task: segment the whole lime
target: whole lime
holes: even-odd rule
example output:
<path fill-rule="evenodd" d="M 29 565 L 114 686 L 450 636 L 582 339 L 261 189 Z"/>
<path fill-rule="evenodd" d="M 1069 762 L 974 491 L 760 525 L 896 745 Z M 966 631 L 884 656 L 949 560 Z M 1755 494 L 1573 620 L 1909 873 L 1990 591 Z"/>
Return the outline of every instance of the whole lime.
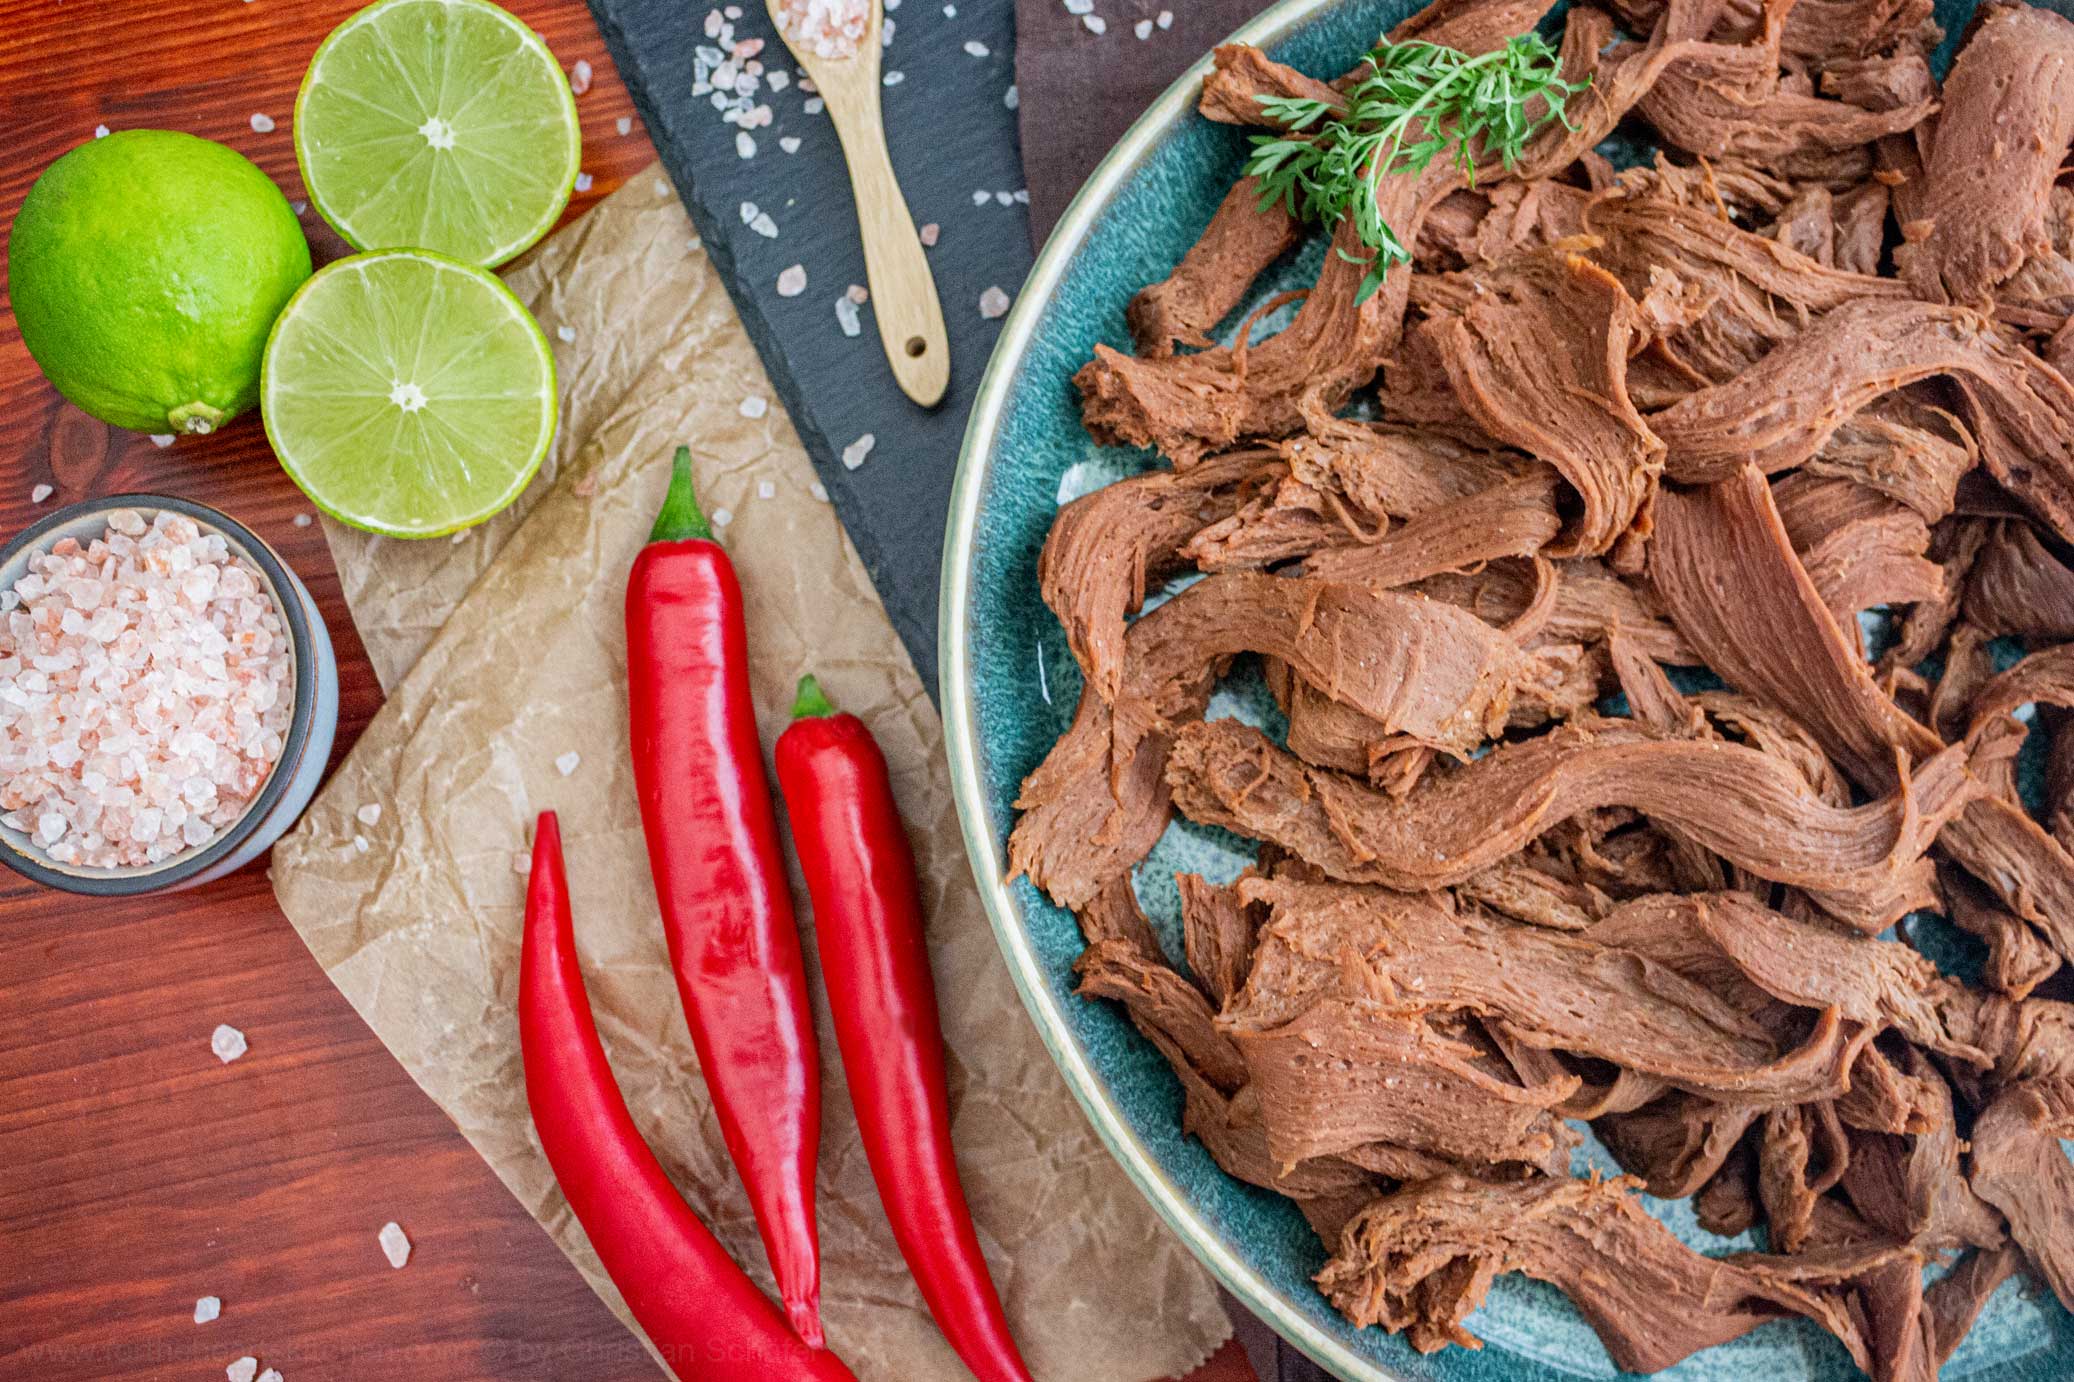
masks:
<path fill-rule="evenodd" d="M 19 328 L 31 354 L 59 392 L 86 411 L 113 425 L 155 433 L 207 432 L 258 401 L 262 358 L 270 327 L 291 294 L 312 274 L 309 248 L 290 205 L 275 184 L 251 162 L 225 145 L 170 130 L 118 132 L 79 146 L 55 161 L 33 185 L 14 223 L 7 250 L 10 291 Z"/>

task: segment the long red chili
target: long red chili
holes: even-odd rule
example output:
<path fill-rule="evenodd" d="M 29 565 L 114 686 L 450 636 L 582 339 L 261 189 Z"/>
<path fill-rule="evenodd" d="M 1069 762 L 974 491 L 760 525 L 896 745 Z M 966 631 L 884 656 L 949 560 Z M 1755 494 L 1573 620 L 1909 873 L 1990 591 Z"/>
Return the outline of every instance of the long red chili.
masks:
<path fill-rule="evenodd" d="M 579 1222 L 636 1320 L 679 1376 L 707 1382 L 766 1382 L 775 1377 L 816 1382 L 855 1382 L 852 1374 L 834 1354 L 809 1347 L 788 1327 L 785 1318 L 735 1263 L 680 1196 L 633 1122 L 601 1046 L 578 961 L 557 819 L 550 811 L 538 819 L 529 884 L 520 979 L 520 1038 L 528 1101 L 545 1154 Z"/>
<path fill-rule="evenodd" d="M 776 746 L 777 774 L 810 895 L 831 1011 L 867 1157 L 900 1249 L 937 1323 L 954 1349 L 981 1382 L 1029 1382 L 977 1238 L 953 1155 L 943 1047 L 914 860 L 900 820 L 884 756 L 859 718 L 835 712 L 811 676 L 801 681 L 793 721 Z"/>
<path fill-rule="evenodd" d="M 689 450 L 678 449 L 666 503 L 629 577 L 626 606 L 632 758 L 651 865 L 680 996 L 728 1149 L 742 1177 L 794 1331 L 810 1345 L 822 1342 L 814 1178 L 821 1127 L 818 1056 L 799 941 L 751 699 L 741 591 L 726 552 L 713 539 L 693 493 Z"/>

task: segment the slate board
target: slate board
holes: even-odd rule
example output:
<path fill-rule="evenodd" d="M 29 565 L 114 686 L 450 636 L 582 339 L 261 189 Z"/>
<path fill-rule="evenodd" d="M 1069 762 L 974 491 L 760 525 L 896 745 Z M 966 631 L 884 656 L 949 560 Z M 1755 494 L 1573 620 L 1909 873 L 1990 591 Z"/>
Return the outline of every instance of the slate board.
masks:
<path fill-rule="evenodd" d="M 833 305 L 849 285 L 867 283 L 855 211 L 838 139 L 826 114 L 806 115 L 799 76 L 761 3 L 745 2 L 732 22 L 735 40 L 765 39 L 759 59 L 793 78 L 784 91 L 757 95 L 772 111 L 772 125 L 751 131 L 756 156 L 739 157 L 736 132 L 705 95 L 694 95 L 697 48 L 716 46 L 704 31 L 709 7 L 668 0 L 589 0 L 591 10 L 671 175 L 932 699 L 936 694 L 936 629 L 941 547 L 952 481 L 969 411 L 1001 322 L 981 318 L 978 303 L 989 286 L 1014 295 L 1032 263 L 1026 206 L 994 197 L 1023 188 L 1016 116 L 1005 97 L 1013 81 L 1014 0 L 909 0 L 887 9 L 895 31 L 883 65 L 904 78 L 880 93 L 893 162 L 918 225 L 938 223 L 941 240 L 928 252 L 947 321 L 952 361 L 949 391 L 936 409 L 923 411 L 898 391 L 866 304 L 858 336 L 841 334 Z M 779 272 L 795 263 L 807 269 L 805 293 L 785 299 L 775 291 Z M 780 233 L 768 239 L 743 222 L 744 201 L 769 214 Z M 859 469 L 846 469 L 840 453 L 867 432 L 876 444 Z M 780 151 L 785 136 L 801 139 L 795 154 Z M 966 51 L 968 41 L 986 46 L 984 57 Z"/>

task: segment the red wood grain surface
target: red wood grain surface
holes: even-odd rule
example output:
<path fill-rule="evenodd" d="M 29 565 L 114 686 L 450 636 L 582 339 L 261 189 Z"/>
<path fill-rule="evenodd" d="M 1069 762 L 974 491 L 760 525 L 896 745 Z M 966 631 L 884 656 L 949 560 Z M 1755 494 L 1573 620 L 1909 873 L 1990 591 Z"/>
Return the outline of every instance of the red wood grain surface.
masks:
<path fill-rule="evenodd" d="M 659 1371 L 326 980 L 274 903 L 262 865 L 179 898 L 94 902 L 42 892 L 0 870 L 0 1380 L 219 1378 L 228 1362 L 249 1353 L 295 1382 L 317 1379 L 654 1379 Z M 221 140 L 246 153 L 300 201 L 289 115 L 308 55 L 354 0 L 0 0 L 0 230 L 10 225 L 37 171 L 97 128 L 170 127 Z M 343 703 L 339 753 L 351 744 L 381 702 L 318 527 L 295 524 L 310 507 L 273 461 L 255 417 L 162 451 L 143 436 L 108 429 L 60 401 L 24 350 L 0 278 L 0 535 L 14 533 L 56 504 L 134 488 L 185 495 L 230 511 L 280 551 L 320 602 L 340 652 Z M 506 0 L 545 37 L 566 68 L 587 59 L 595 81 L 578 99 L 592 187 L 569 208 L 572 217 L 650 163 L 654 154 L 580 0 Z M 403 1224 L 416 1248 L 405 1270 L 390 1269 L 375 1238 L 389 1219 Z M 246 1032 L 251 1052 L 227 1067 L 210 1053 L 210 1032 L 223 1021 Z M 1253 1372 L 1232 1346 L 1192 1382 L 1250 1382 Z M 221 1297 L 221 1319 L 193 1324 L 196 1299 Z M 330 232 L 304 217 L 321 250 Z M 275 121 L 271 133 L 253 131 L 255 113 Z"/>

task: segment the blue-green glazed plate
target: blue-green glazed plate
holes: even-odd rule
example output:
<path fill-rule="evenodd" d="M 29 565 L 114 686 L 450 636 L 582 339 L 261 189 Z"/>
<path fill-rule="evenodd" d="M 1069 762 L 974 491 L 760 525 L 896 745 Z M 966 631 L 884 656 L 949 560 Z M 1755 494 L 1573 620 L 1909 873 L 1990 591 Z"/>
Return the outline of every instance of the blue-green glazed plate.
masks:
<path fill-rule="evenodd" d="M 1061 502 L 1153 463 L 1150 453 L 1096 445 L 1082 428 L 1071 377 L 1099 341 L 1128 350 L 1123 310 L 1133 292 L 1169 272 L 1239 174 L 1246 137 L 1193 114 L 1208 56 L 1155 103 L 1092 175 L 1038 259 L 987 368 L 966 438 L 947 532 L 941 617 L 943 712 L 958 808 L 979 886 L 1011 971 L 1043 1039 L 1101 1137 L 1158 1212 L 1227 1289 L 1297 1347 L 1342 1379 L 1495 1382 L 1618 1376 L 1597 1339 L 1559 1292 L 1516 1276 L 1501 1279 L 1469 1324 L 1486 1347 L 1423 1356 L 1381 1329 L 1354 1330 L 1310 1284 L 1326 1254 L 1290 1202 L 1226 1176 L 1180 1127 L 1181 1089 L 1163 1061 L 1112 1006 L 1075 998 L 1072 965 L 1083 945 L 1074 919 L 1023 881 L 1005 882 L 1005 849 L 1016 788 L 1070 722 L 1081 681 L 1060 629 L 1038 595 L 1037 556 Z M 1997 1382 L 2040 1382 L 2074 1376 L 2074 1324 L 2047 1293 L 2013 1280 L 1996 1294 L 1942 1376 Z M 1284 0 L 1235 35 L 1314 75 L 1334 76 L 1415 6 L 1414 0 Z M 1826 1382 L 1860 1376 L 1837 1343 L 1811 1323 L 1772 1323 L 1658 1375 L 1690 1381 Z M 1138 873 L 1139 894 L 1178 957 L 1177 868 L 1228 879 L 1250 858 L 1242 840 L 1178 821 Z M 1757 1238 L 1721 1239 L 1699 1229 L 1685 1201 L 1649 1204 L 1685 1241 L 1710 1254 L 1762 1246 Z M 1269 723 L 1275 715 L 1256 678 L 1240 673 L 1211 709 Z M 1254 301 L 1313 279 L 1322 249 L 1315 244 L 1256 285 Z M 1938 17 L 1955 39 L 1972 7 L 1964 0 L 1940 0 Z M 1613 1163 L 1588 1140 L 1577 1169 Z"/>

